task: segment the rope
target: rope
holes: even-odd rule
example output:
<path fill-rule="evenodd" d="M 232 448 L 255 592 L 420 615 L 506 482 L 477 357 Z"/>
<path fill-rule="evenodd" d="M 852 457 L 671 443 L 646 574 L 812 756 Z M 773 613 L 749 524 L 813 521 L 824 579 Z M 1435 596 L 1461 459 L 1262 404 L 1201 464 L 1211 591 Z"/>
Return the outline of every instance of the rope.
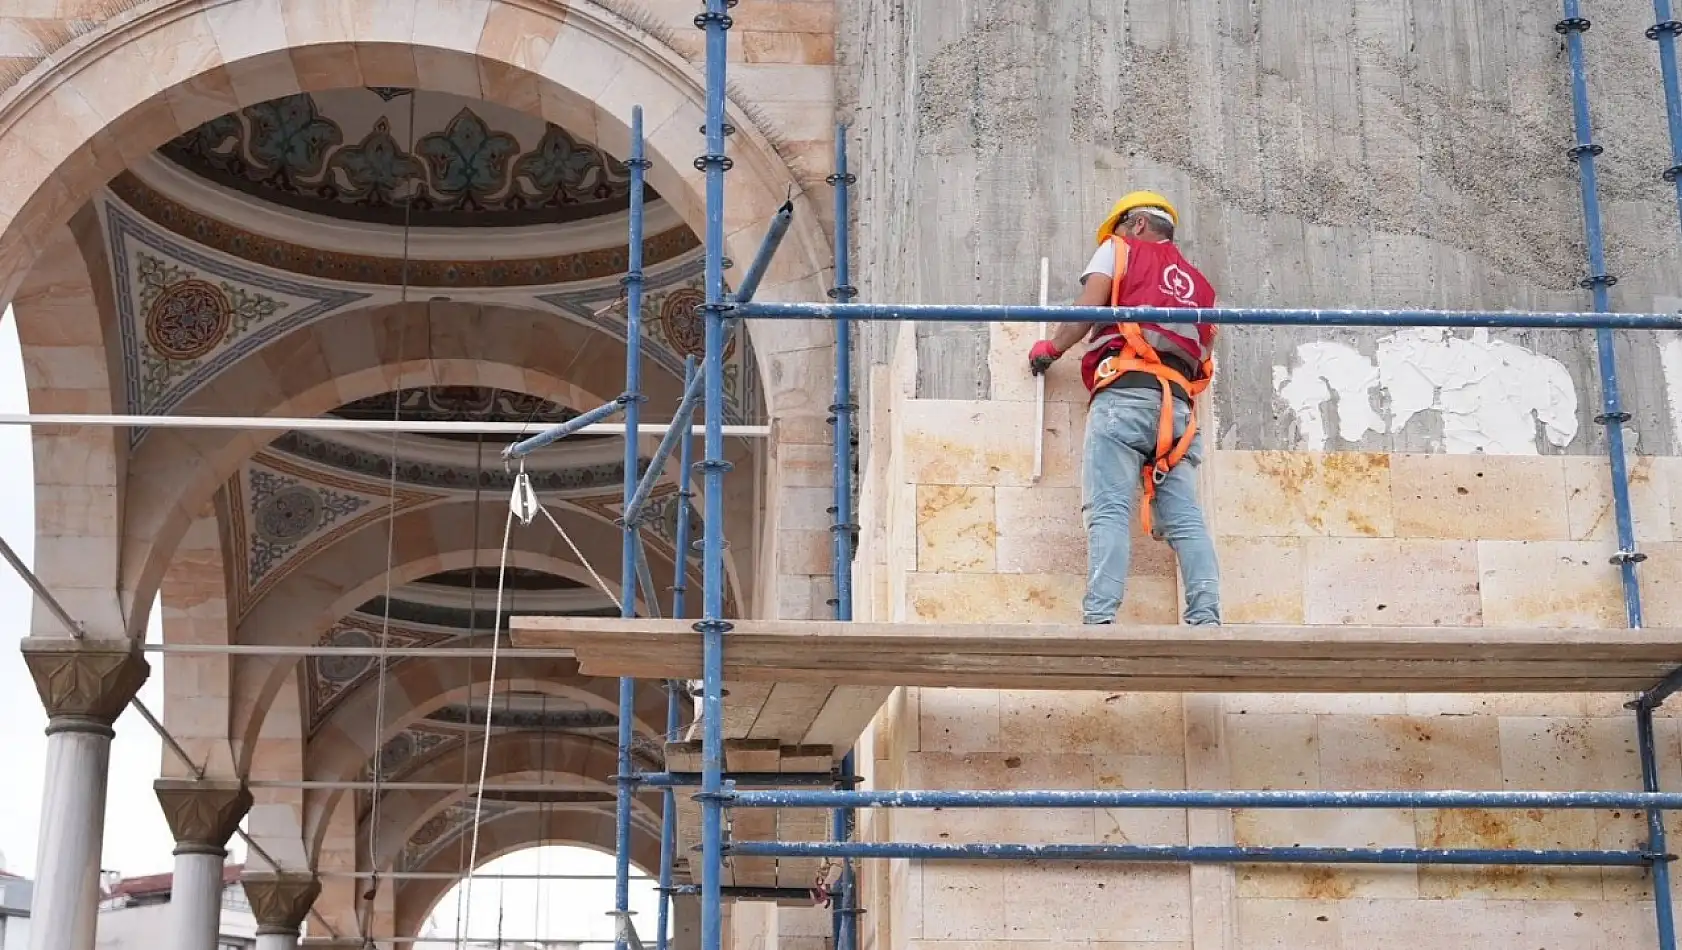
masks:
<path fill-rule="evenodd" d="M 622 603 L 596 571 L 552 513 L 539 501 L 536 507 L 550 522 L 603 592 L 613 602 L 615 607 L 622 610 Z"/>
<path fill-rule="evenodd" d="M 375 898 L 379 888 L 377 850 L 383 767 L 383 739 L 386 717 L 386 682 L 391 614 L 392 577 L 395 549 L 397 462 L 399 433 L 393 430 L 389 461 L 386 557 L 382 619 L 376 677 L 376 715 L 372 726 L 373 740 L 372 796 L 368 824 L 368 846 L 371 874 L 368 887 L 361 896 L 363 904 L 360 931 L 365 940 L 371 938 Z M 402 261 L 400 277 L 400 305 L 406 305 L 409 299 L 409 280 L 413 208 L 415 195 L 413 191 L 404 207 Z M 409 91 L 409 152 L 414 153 L 417 134 L 416 105 L 418 88 Z M 396 358 L 398 367 L 402 366 L 406 340 L 407 315 L 399 316 Z M 393 404 L 393 420 L 400 423 L 402 401 L 400 388 Z"/>
<path fill-rule="evenodd" d="M 473 556 L 469 587 L 469 609 L 468 642 L 472 642 L 477 636 L 479 561 L 478 556 L 482 530 L 481 526 L 484 465 L 483 460 L 484 436 L 480 433 L 476 438 L 476 480 L 474 494 L 472 538 Z M 458 945 L 463 935 L 464 889 L 457 887 L 456 920 Z M 467 695 L 465 704 L 470 716 L 473 698 L 474 659 L 470 656 L 467 660 Z M 470 781 L 469 761 L 464 740 L 461 777 L 461 784 L 465 787 Z M 467 856 L 467 839 L 463 837 L 458 840 L 458 866 L 463 866 Z"/>
<path fill-rule="evenodd" d="M 494 703 L 499 652 L 505 580 L 514 513 L 512 506 L 506 519 L 499 560 L 497 592 L 492 628 L 492 645 L 486 707 L 485 737 L 482 745 L 480 769 L 476 788 L 471 842 L 464 884 L 464 901 L 470 916 L 472 889 L 475 875 L 483 799 L 487 773 L 493 717 L 491 713 Z M 457 947 L 462 947 L 462 919 L 458 917 Z"/>

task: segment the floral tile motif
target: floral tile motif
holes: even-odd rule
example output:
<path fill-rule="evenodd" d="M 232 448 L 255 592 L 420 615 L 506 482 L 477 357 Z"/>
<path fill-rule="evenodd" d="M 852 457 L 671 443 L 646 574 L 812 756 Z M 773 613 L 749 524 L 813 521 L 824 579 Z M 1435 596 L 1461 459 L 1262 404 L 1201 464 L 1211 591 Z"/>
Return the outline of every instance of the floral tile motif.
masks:
<path fill-rule="evenodd" d="M 476 804 L 472 799 L 452 804 L 425 823 L 405 845 L 396 863 L 399 871 L 409 871 L 424 868 L 429 861 L 442 850 L 453 843 L 473 824 L 476 813 Z M 520 809 L 521 803 L 496 801 L 487 799 L 477 803 L 477 811 L 481 825 Z"/>
<path fill-rule="evenodd" d="M 116 200 L 103 202 L 125 368 L 125 404 L 127 413 L 166 415 L 222 371 L 282 335 L 367 298 L 368 294 L 297 281 L 231 263 L 158 233 Z M 148 430 L 133 430 L 130 445 L 138 445 Z"/>
<path fill-rule="evenodd" d="M 173 163 L 216 183 L 297 210 L 382 224 L 427 227 L 512 227 L 559 223 L 622 211 L 629 204 L 630 172 L 627 166 L 555 125 L 447 94 L 382 87 L 285 96 L 218 117 L 184 133 L 159 149 Z"/>
<path fill-rule="evenodd" d="M 592 249 L 558 256 L 482 261 L 411 260 L 406 268 L 401 258 L 325 251 L 251 232 L 199 213 L 150 188 L 126 171 L 108 185 L 117 197 L 151 221 L 184 239 L 239 259 L 307 277 L 366 284 L 398 285 L 406 278 L 411 286 L 461 289 L 547 285 L 598 279 L 624 273 L 628 262 L 625 246 Z M 690 228 L 681 225 L 644 238 L 644 257 L 647 265 L 663 263 L 701 247 Z"/>
<path fill-rule="evenodd" d="M 311 657 L 307 660 L 306 695 L 308 710 L 307 735 L 312 737 L 336 707 L 358 687 L 379 675 L 379 658 L 340 655 Z M 452 634 L 440 631 L 426 631 L 396 624 L 384 625 L 383 619 L 353 613 L 342 619 L 318 641 L 320 645 L 344 647 L 378 647 L 383 640 L 391 648 L 432 646 L 453 638 Z M 404 660 L 394 657 L 386 661 L 385 668 L 388 673 Z"/>
<path fill-rule="evenodd" d="M 265 451 L 252 458 L 227 485 L 230 543 L 236 577 L 245 582 L 232 590 L 235 616 L 242 617 L 270 590 L 292 571 L 345 535 L 386 516 L 392 501 L 387 486 L 362 483 L 303 465 L 277 453 Z M 399 514 L 441 497 L 434 493 L 397 488 L 394 510 Z"/>
<path fill-rule="evenodd" d="M 246 566 L 248 584 L 254 585 L 280 561 L 295 551 L 299 544 L 317 532 L 355 513 L 370 504 L 370 499 L 346 494 L 302 483 L 295 479 L 264 469 L 247 469 L 247 496 L 251 511 L 250 553 Z"/>

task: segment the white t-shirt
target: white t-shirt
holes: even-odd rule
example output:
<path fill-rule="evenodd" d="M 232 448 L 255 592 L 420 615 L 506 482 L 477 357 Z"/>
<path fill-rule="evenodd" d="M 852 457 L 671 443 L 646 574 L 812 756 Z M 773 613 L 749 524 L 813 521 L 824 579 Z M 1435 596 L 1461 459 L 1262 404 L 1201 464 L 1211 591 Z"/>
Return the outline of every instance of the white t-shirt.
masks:
<path fill-rule="evenodd" d="M 1116 249 L 1113 243 L 1108 241 L 1099 246 L 1081 276 L 1083 282 L 1088 275 L 1095 274 L 1101 274 L 1110 278 L 1114 278 L 1116 254 Z"/>

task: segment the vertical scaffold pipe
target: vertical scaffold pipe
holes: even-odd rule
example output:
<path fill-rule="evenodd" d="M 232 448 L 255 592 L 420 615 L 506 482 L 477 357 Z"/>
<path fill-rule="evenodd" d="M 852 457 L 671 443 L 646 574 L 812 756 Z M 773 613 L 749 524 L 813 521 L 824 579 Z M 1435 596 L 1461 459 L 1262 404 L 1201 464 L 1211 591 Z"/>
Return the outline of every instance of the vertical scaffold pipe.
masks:
<path fill-rule="evenodd" d="M 1617 280 L 1607 272 L 1597 183 L 1595 158 L 1603 150 L 1593 142 L 1582 37 L 1591 23 L 1580 15 L 1580 0 L 1563 0 L 1564 16 L 1555 29 L 1565 35 L 1569 53 L 1576 143 L 1568 152 L 1579 166 L 1581 196 L 1590 272 L 1580 283 L 1591 290 L 1594 310 L 1598 313 L 1610 313 L 1609 287 Z M 1618 565 L 1622 578 L 1628 625 L 1632 628 L 1643 627 L 1641 597 L 1635 565 L 1645 558 L 1635 550 L 1623 426 L 1632 417 L 1622 409 L 1612 331 L 1604 328 L 1595 331 L 1602 393 L 1602 412 L 1595 419 L 1606 427 L 1619 551 L 1611 559 Z"/>
<path fill-rule="evenodd" d="M 1655 24 L 1646 31 L 1647 37 L 1658 42 L 1662 83 L 1665 94 L 1667 120 L 1671 150 L 1671 166 L 1662 173 L 1662 178 L 1674 185 L 1680 222 L 1682 220 L 1682 78 L 1679 74 L 1677 52 L 1677 37 L 1682 34 L 1682 22 L 1673 17 L 1671 0 L 1654 0 Z"/>
<path fill-rule="evenodd" d="M 692 436 L 687 431 L 680 437 L 679 486 L 676 505 L 677 520 L 675 535 L 676 554 L 672 592 L 672 618 L 681 620 L 686 614 L 685 596 L 687 585 L 689 530 L 690 468 L 692 462 Z M 677 823 L 674 787 L 662 789 L 662 830 L 657 913 L 656 950 L 668 950 Z M 679 694 L 682 688 L 682 681 L 668 680 L 666 684 L 667 697 L 666 742 L 676 741 L 680 726 Z M 685 360 L 685 390 L 697 374 L 693 355 Z M 687 420 L 675 420 L 687 425 Z"/>
<path fill-rule="evenodd" d="M 644 154 L 642 107 L 632 109 L 630 160 L 629 231 L 627 272 L 622 281 L 626 290 L 626 387 L 623 506 L 628 512 L 638 483 L 640 405 L 644 398 L 640 387 L 642 324 L 644 180 L 649 163 Z M 631 838 L 631 806 L 635 788 L 631 753 L 633 738 L 635 682 L 631 677 L 620 677 L 618 701 L 618 764 L 616 818 L 615 908 L 617 916 L 616 950 L 627 950 L 626 929 L 629 924 L 629 870 Z M 627 620 L 636 616 L 637 584 L 636 527 L 622 521 L 621 616 Z M 673 833 L 669 825 L 662 825 L 662 841 Z M 643 595 L 653 597 L 653 590 Z"/>
<path fill-rule="evenodd" d="M 1607 273 L 1595 162 L 1602 149 L 1593 142 L 1584 53 L 1583 35 L 1592 24 L 1581 15 L 1580 0 L 1563 0 L 1563 18 L 1555 27 L 1565 38 L 1569 55 L 1576 143 L 1568 152 L 1578 165 L 1590 273 L 1580 282 L 1591 290 L 1594 308 L 1597 313 L 1610 312 L 1609 288 L 1617 278 Z M 1613 332 L 1605 327 L 1595 331 L 1602 396 L 1602 412 L 1595 420 L 1606 426 L 1618 547 L 1612 559 L 1621 573 L 1628 626 L 1639 629 L 1643 624 L 1641 593 L 1635 567 L 1645 557 L 1636 551 L 1622 425 L 1632 417 L 1621 406 Z M 1676 950 L 1668 863 L 1660 856 L 1651 861 L 1659 950 Z M 1637 704 L 1638 740 L 1642 746 L 1644 787 L 1657 791 L 1658 774 L 1647 766 L 1652 738 L 1651 709 Z M 1662 811 L 1648 809 L 1649 853 L 1662 856 L 1666 846 Z"/>
<path fill-rule="evenodd" d="M 1646 815 L 1649 833 L 1648 852 L 1653 855 L 1652 868 L 1658 941 L 1659 950 L 1676 950 L 1676 939 L 1673 902 L 1671 897 L 1668 859 L 1665 854 L 1666 836 L 1663 811 L 1649 808 Z M 1654 728 L 1654 706 L 1638 702 L 1636 708 L 1639 752 L 1645 791 L 1656 792 L 1661 790 L 1656 754 Z"/>
<path fill-rule="evenodd" d="M 723 457 L 723 370 L 725 297 L 723 275 L 724 227 L 724 175 L 730 163 L 725 153 L 725 115 L 727 32 L 732 22 L 726 11 L 733 0 L 706 0 L 704 12 L 695 21 L 705 32 L 706 153 L 698 161 L 705 174 L 704 367 L 705 430 L 704 441 L 703 595 L 702 617 L 695 627 L 703 635 L 703 739 L 701 807 L 702 817 L 702 950 L 721 950 L 721 909 L 723 777 L 722 690 L 724 635 L 730 626 L 723 618 L 723 477 L 729 466 Z"/>
<path fill-rule="evenodd" d="M 852 521 L 852 441 L 853 417 L 850 320 L 835 320 L 836 382 L 831 414 L 834 431 L 833 571 L 835 594 L 835 618 L 840 621 L 853 620 L 852 556 L 854 525 Z M 850 283 L 850 185 L 856 180 L 848 170 L 846 124 L 836 125 L 835 172 L 827 179 L 834 188 L 834 286 L 827 294 L 839 303 L 851 303 L 857 291 Z M 836 950 L 854 950 L 856 943 L 854 879 L 852 859 L 844 858 L 838 887 L 833 898 L 833 944 Z M 840 808 L 832 812 L 832 838 L 844 842 L 851 836 L 852 809 Z M 840 776 L 850 789 L 854 761 L 851 751 L 842 758 Z"/>

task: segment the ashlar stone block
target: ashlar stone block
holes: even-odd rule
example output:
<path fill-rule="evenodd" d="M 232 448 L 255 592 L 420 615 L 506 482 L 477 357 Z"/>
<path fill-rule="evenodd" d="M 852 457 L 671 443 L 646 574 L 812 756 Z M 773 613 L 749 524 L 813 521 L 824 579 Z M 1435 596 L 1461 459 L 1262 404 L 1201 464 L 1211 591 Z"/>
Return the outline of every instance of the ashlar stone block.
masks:
<path fill-rule="evenodd" d="M 1305 570 L 1302 539 L 1287 537 L 1259 538 L 1220 536 L 1215 539 L 1220 572 L 1222 624 L 1300 624 L 1304 622 Z"/>
<path fill-rule="evenodd" d="M 1033 484 L 1033 465 L 1035 438 L 1035 406 L 1030 402 L 988 402 L 968 400 L 912 400 L 906 400 L 897 413 L 899 445 L 908 479 L 920 484 L 1027 486 Z M 1079 485 L 1079 432 L 1074 426 L 1068 405 L 1048 403 L 1045 409 L 1043 471 L 1040 486 Z"/>
<path fill-rule="evenodd" d="M 1361 624 L 1365 625 L 1476 626 L 1482 621 L 1475 542 L 1416 539 L 1352 538 L 1310 538 L 1304 541 L 1304 566 L 1306 578 L 1304 621 L 1309 624 Z"/>
<path fill-rule="evenodd" d="M 1625 616 L 1619 570 L 1609 562 L 1616 545 L 1605 541 L 1562 542 L 1482 541 L 1477 542 L 1484 624 L 1491 626 L 1602 627 L 1624 626 Z"/>
<path fill-rule="evenodd" d="M 994 570 L 998 526 L 994 502 L 994 490 L 986 487 L 946 485 L 920 485 L 916 497 L 917 539 L 916 569 L 923 572 L 989 572 Z"/>
<path fill-rule="evenodd" d="M 1616 539 L 1616 524 L 1610 465 L 1606 456 L 1561 456 L 1566 481 L 1569 540 L 1579 541 Z M 1644 541 L 1667 541 L 1675 538 L 1672 522 L 1671 478 L 1682 470 L 1672 458 L 1634 457 L 1628 463 L 1631 510 L 1636 537 Z"/>
<path fill-rule="evenodd" d="M 1081 599 L 1084 593 L 1084 578 L 1076 575 L 955 573 L 935 574 L 918 572 L 904 575 L 907 620 L 911 622 L 958 622 L 1053 623 L 1078 621 Z"/>
<path fill-rule="evenodd" d="M 1298 536 L 1389 537 L 1395 534 L 1390 456 L 1376 453 L 1316 453 L 1269 451 L 1215 451 L 1212 455 L 1215 495 L 1213 507 L 1214 527 L 1220 534 L 1242 536 Z"/>
<path fill-rule="evenodd" d="M 1492 538 L 1523 540 L 1565 540 L 1569 534 L 1564 458 L 1556 456 L 1433 455 L 1399 454 L 1390 457 L 1396 536 L 1464 540 Z"/>

